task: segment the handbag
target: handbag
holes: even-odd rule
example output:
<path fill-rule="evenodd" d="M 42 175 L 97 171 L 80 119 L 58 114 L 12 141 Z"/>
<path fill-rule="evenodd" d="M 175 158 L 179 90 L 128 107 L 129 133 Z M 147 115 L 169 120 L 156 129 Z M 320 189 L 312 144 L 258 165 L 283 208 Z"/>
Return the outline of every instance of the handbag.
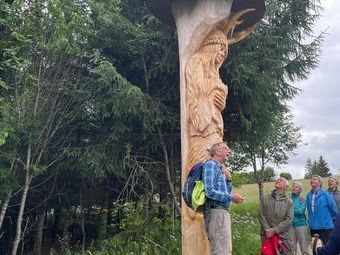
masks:
<path fill-rule="evenodd" d="M 286 254 L 287 250 L 287 248 L 282 239 L 276 234 L 275 234 L 271 237 L 265 237 L 264 241 L 261 246 L 261 255 L 281 255 Z"/>

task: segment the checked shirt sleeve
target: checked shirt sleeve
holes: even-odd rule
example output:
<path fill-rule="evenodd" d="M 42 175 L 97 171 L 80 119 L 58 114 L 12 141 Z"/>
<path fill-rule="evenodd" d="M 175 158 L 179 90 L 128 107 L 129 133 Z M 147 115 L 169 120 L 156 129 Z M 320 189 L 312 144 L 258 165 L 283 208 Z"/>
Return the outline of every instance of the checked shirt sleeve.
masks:
<path fill-rule="evenodd" d="M 230 203 L 231 199 L 231 195 L 229 194 L 227 190 L 227 186 L 225 181 L 221 182 L 220 181 L 217 174 L 216 174 L 219 170 L 217 164 L 211 161 L 208 161 L 204 166 L 203 170 L 204 172 L 204 176 L 205 192 L 207 197 L 212 200 L 220 202 L 224 204 L 226 204 Z"/>

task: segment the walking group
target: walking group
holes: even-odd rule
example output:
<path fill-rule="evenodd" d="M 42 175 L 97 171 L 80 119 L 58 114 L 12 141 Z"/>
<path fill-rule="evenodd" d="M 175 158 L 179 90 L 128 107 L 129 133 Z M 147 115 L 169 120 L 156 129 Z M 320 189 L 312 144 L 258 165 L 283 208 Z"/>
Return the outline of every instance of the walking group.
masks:
<path fill-rule="evenodd" d="M 328 182 L 328 191 L 322 190 L 322 178 L 317 175 L 313 175 L 310 180 L 311 189 L 305 199 L 301 194 L 303 187 L 300 182 L 293 182 L 292 187 L 292 194 L 289 196 L 286 192 L 289 186 L 289 181 L 282 177 L 278 178 L 275 183 L 275 189 L 269 194 L 265 195 L 260 204 L 260 208 L 259 217 L 261 228 L 262 245 L 261 250 L 261 255 L 279 254 L 296 255 L 300 251 L 302 255 L 309 255 L 311 250 L 313 254 L 332 255 L 336 255 L 340 254 L 340 192 L 337 188 L 338 181 L 333 177 L 329 177 Z M 322 240 L 317 242 L 315 247 L 309 244 L 309 233 L 312 238 L 316 235 Z M 308 221 L 306 218 L 306 209 L 307 211 Z"/>
<path fill-rule="evenodd" d="M 310 181 L 311 189 L 305 198 L 301 194 L 303 187 L 301 183 L 297 182 L 293 182 L 292 187 L 292 193 L 289 197 L 287 190 L 290 185 L 287 179 L 280 177 L 276 180 L 274 190 L 268 194 L 264 195 L 260 202 L 259 219 L 261 230 L 261 255 L 298 255 L 298 246 L 302 255 L 310 254 L 311 249 L 313 254 L 324 255 L 340 255 L 340 192 L 337 188 L 338 182 L 335 177 L 329 177 L 328 182 L 328 191 L 322 189 L 322 178 L 317 175 L 313 175 Z M 241 204 L 245 199 L 240 195 L 232 192 L 232 184 L 230 170 L 224 166 L 228 159 L 230 152 L 228 145 L 224 142 L 220 142 L 213 145 L 210 150 L 211 159 L 206 162 L 203 167 L 203 181 L 205 186 L 206 200 L 204 212 L 204 216 L 206 231 L 210 246 L 211 255 L 230 255 L 232 247 L 231 242 L 231 219 L 229 213 L 230 203 Z M 310 238 L 315 236 L 316 233 L 319 237 L 318 243 L 313 238 L 311 243 L 316 243 L 314 246 L 310 244 Z M 306 209 L 308 218 L 306 218 Z"/>

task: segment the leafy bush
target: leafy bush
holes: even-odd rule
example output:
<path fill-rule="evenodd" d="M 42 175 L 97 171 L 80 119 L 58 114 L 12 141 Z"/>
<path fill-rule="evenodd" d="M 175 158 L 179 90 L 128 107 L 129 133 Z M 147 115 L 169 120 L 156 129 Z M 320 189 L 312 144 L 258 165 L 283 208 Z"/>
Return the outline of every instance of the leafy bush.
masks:
<path fill-rule="evenodd" d="M 155 255 L 159 254 L 166 255 L 172 255 L 181 254 L 181 239 L 180 228 L 181 224 L 179 219 L 173 219 L 171 215 L 169 206 L 164 204 L 158 204 L 150 210 L 145 208 L 145 203 L 141 202 L 134 203 L 126 203 L 120 211 L 119 221 L 115 223 L 112 227 L 117 228 L 118 225 L 120 232 L 112 238 L 107 239 L 101 243 L 101 246 L 98 251 L 91 252 L 94 255 L 112 255 L 110 254 L 121 255 L 136 254 L 145 255 L 149 254 Z"/>

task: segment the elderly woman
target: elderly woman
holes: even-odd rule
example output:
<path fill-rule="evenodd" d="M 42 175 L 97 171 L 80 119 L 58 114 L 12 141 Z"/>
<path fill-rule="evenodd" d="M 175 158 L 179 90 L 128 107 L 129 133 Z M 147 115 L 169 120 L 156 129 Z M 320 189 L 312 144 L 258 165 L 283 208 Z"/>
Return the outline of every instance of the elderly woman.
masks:
<path fill-rule="evenodd" d="M 337 211 L 340 211 L 340 190 L 338 190 L 338 187 L 339 183 L 336 177 L 332 176 L 328 178 L 328 192 L 333 198 L 335 202 L 337 207 Z"/>
<path fill-rule="evenodd" d="M 301 253 L 303 255 L 309 255 L 307 238 L 308 237 L 307 228 L 307 223 L 305 214 L 306 208 L 306 201 L 301 195 L 302 190 L 303 186 L 300 182 L 295 181 L 292 185 L 292 191 L 291 198 L 293 202 L 294 217 L 293 220 L 293 228 L 295 235 L 296 242 L 299 244 Z"/>

